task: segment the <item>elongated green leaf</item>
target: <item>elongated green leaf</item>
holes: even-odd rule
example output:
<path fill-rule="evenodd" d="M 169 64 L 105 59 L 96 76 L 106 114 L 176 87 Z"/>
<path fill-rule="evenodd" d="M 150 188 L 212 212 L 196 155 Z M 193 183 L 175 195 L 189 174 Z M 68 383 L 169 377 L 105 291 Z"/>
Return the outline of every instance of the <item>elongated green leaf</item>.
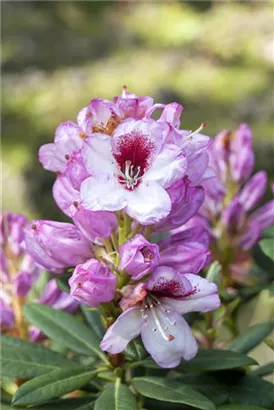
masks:
<path fill-rule="evenodd" d="M 242 353 L 224 350 L 200 350 L 195 358 L 190 361 L 182 361 L 179 368 L 183 371 L 204 371 L 208 370 L 212 371 L 217 370 L 231 369 L 240 367 L 248 365 L 255 365 L 257 362 L 252 358 L 246 356 L 242 354 Z"/>
<path fill-rule="evenodd" d="M 91 410 L 94 408 L 95 398 L 94 398 L 90 396 L 84 396 L 86 397 L 76 398 L 64 399 L 50 400 L 49 402 L 38 405 L 36 405 L 29 408 L 32 410 Z M 18 407 L 9 407 L 9 410 L 13 410 Z"/>
<path fill-rule="evenodd" d="M 245 405 L 233 404 L 229 404 L 227 405 L 223 405 L 219 407 L 218 406 L 218 410 L 266 410 L 261 407 Z"/>
<path fill-rule="evenodd" d="M 267 337 L 269 333 L 274 329 L 274 323 L 269 322 L 265 322 L 251 327 L 245 332 L 236 338 L 229 347 L 229 349 L 236 352 L 247 353 L 255 347 Z"/>
<path fill-rule="evenodd" d="M 36 350 L 32 348 L 29 349 L 25 347 L 23 348 L 8 347 L 3 344 L 1 351 L 1 374 L 10 377 L 32 378 L 61 367 L 76 367 L 79 365 L 75 362 L 67 359 L 60 354 L 53 352 L 48 349 L 41 349 Z"/>
<path fill-rule="evenodd" d="M 274 390 L 272 384 L 256 376 L 244 372 L 242 371 L 228 370 L 226 371 L 191 374 L 186 375 L 178 379 L 181 383 L 186 384 L 194 388 L 215 402 L 216 405 L 227 404 L 241 404 L 260 407 L 273 408 L 274 404 Z"/>
<path fill-rule="evenodd" d="M 259 243 L 259 245 L 265 255 L 267 255 L 273 262 L 274 260 L 274 238 L 268 238 L 266 239 L 262 239 Z"/>
<path fill-rule="evenodd" d="M 130 342 L 130 343 L 127 347 L 124 353 L 129 360 L 137 361 L 141 361 L 143 359 L 147 356 L 147 353 L 140 338 L 137 338 Z"/>
<path fill-rule="evenodd" d="M 188 405 L 199 409 L 208 410 L 214 410 L 215 406 L 213 402 L 208 399 L 195 390 L 175 380 L 166 379 L 157 377 L 141 377 L 139 378 L 135 378 L 132 380 L 132 384 L 139 393 L 146 397 L 161 401 L 166 401 L 172 403 L 179 403 Z"/>
<path fill-rule="evenodd" d="M 76 352 L 88 355 L 95 354 L 105 361 L 107 361 L 106 357 L 102 352 L 99 346 L 99 339 L 93 331 L 83 323 L 81 321 L 67 313 L 54 309 L 49 306 L 33 303 L 29 303 L 24 308 L 24 314 L 29 321 L 34 324 L 48 336 L 53 339 L 62 343 Z"/>
<path fill-rule="evenodd" d="M 137 405 L 136 400 L 133 394 L 125 385 L 121 384 L 119 380 L 117 380 L 114 386 L 107 386 L 103 392 L 95 402 L 94 410 L 137 410 Z"/>
<path fill-rule="evenodd" d="M 83 313 L 88 324 L 89 324 L 100 340 L 103 338 L 105 332 L 104 328 L 102 324 L 101 317 L 100 313 L 97 308 L 89 308 L 85 305 L 81 305 L 81 309 Z"/>
<path fill-rule="evenodd" d="M 253 375 L 256 375 L 261 377 L 269 375 L 273 373 L 274 373 L 274 361 L 272 362 L 271 362 L 258 368 L 253 371 L 252 372 Z"/>
<path fill-rule="evenodd" d="M 58 369 L 37 377 L 23 384 L 16 392 L 13 398 L 13 404 L 20 405 L 29 405 L 43 402 L 53 398 L 56 398 L 75 390 L 79 389 L 87 384 L 92 379 L 96 376 L 96 371 L 87 369 L 85 366 L 80 368 Z"/>

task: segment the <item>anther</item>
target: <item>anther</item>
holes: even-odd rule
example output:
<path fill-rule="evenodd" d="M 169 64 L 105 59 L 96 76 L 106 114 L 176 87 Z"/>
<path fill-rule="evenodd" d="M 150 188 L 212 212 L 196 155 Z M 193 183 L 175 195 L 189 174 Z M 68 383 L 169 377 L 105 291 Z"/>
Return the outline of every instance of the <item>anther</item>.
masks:
<path fill-rule="evenodd" d="M 79 203 L 76 201 L 74 201 L 73 204 L 76 209 L 78 209 Z"/>
<path fill-rule="evenodd" d="M 36 224 L 32 224 L 34 225 L 31 225 L 31 227 L 33 230 L 37 230 L 37 228 Z"/>
<path fill-rule="evenodd" d="M 70 157 L 67 153 L 65 156 L 66 161 L 67 160 L 71 159 L 70 158 Z"/>

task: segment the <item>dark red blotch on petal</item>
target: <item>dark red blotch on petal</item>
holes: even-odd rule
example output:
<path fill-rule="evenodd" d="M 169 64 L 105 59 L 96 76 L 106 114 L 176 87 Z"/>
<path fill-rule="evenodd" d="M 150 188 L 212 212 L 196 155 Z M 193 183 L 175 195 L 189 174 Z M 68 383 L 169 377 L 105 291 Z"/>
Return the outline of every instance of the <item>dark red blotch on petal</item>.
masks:
<path fill-rule="evenodd" d="M 132 131 L 131 133 L 125 134 L 120 137 L 116 145 L 115 150 L 114 157 L 122 173 L 125 173 L 126 169 L 126 163 L 130 163 L 133 167 L 133 172 L 135 175 L 138 171 L 138 177 L 142 177 L 146 170 L 150 166 L 151 157 L 154 151 L 155 146 L 148 136 L 141 133 L 137 131 Z M 121 183 L 123 182 L 123 177 L 119 176 L 118 178 Z"/>

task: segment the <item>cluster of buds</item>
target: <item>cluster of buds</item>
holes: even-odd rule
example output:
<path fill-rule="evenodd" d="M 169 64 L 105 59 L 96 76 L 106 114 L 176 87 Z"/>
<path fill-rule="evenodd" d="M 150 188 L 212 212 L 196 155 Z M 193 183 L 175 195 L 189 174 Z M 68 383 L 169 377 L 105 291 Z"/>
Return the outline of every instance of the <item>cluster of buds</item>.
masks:
<path fill-rule="evenodd" d="M 260 238 L 263 230 L 274 223 L 274 199 L 254 211 L 258 206 L 265 193 L 267 186 L 267 175 L 265 171 L 259 171 L 250 178 L 254 165 L 254 152 L 252 146 L 252 136 L 251 131 L 247 125 L 243 123 L 233 133 L 224 130 L 216 136 L 208 149 L 210 163 L 217 176 L 209 182 L 205 181 L 204 186 L 206 194 L 205 199 L 200 211 L 203 219 L 195 217 L 191 224 L 201 223 L 208 230 L 212 240 L 212 248 L 215 258 L 223 264 L 224 281 L 226 286 L 231 286 L 236 282 L 248 282 L 248 273 L 250 269 L 251 261 L 249 251 Z"/>
<path fill-rule="evenodd" d="M 152 357 L 160 366 L 169 368 L 177 366 L 181 359 L 190 360 L 197 352 L 197 343 L 188 324 L 182 315 L 189 312 L 206 312 L 217 309 L 220 305 L 217 286 L 198 275 L 210 260 L 209 239 L 205 228 L 201 225 L 186 229 L 185 224 L 198 213 L 204 199 L 204 184 L 214 177 L 207 149 L 211 139 L 200 133 L 203 125 L 195 132 L 180 129 L 180 117 L 183 107 L 175 102 L 167 105 L 154 103 L 151 97 L 141 97 L 127 92 L 125 86 L 122 95 L 111 100 L 95 99 L 78 113 L 77 123 L 70 121 L 60 124 L 56 131 L 54 142 L 40 147 L 39 158 L 45 169 L 55 172 L 57 177 L 53 187 L 53 196 L 57 204 L 66 215 L 71 218 L 71 224 L 51 221 L 33 221 L 26 233 L 26 243 L 28 250 L 37 263 L 56 274 L 62 274 L 66 268 L 75 267 L 69 282 L 71 296 L 80 302 L 92 307 L 100 307 L 106 329 L 106 333 L 101 343 L 101 349 L 115 355 L 121 353 L 131 340 L 141 335 L 145 347 Z M 154 119 L 157 110 L 159 119 Z"/>
<path fill-rule="evenodd" d="M 23 338 L 27 338 L 27 331 L 22 314 L 22 308 L 25 299 L 33 284 L 39 275 L 39 268 L 27 252 L 25 248 L 25 229 L 28 223 L 27 219 L 23 215 L 19 214 L 6 213 L 1 215 L 1 245 L 2 249 L 1 258 L 1 292 L 0 296 L 1 312 L 1 327 L 2 331 L 10 333 Z"/>
<path fill-rule="evenodd" d="M 33 260 L 26 248 L 25 241 L 25 233 L 28 223 L 26 217 L 20 214 L 5 213 L 1 215 L 1 245 L 2 249 L 1 258 L 1 291 L 0 298 L 1 314 L 0 319 L 1 331 L 17 337 L 34 341 L 41 341 L 46 338 L 37 327 L 30 326 L 25 322 L 22 311 L 29 293 L 42 271 L 41 266 Z M 51 279 L 46 285 L 38 301 L 40 303 L 50 305 L 57 309 L 70 312 L 74 312 L 80 304 L 66 292 L 61 291 L 58 287 L 55 279 Z"/>

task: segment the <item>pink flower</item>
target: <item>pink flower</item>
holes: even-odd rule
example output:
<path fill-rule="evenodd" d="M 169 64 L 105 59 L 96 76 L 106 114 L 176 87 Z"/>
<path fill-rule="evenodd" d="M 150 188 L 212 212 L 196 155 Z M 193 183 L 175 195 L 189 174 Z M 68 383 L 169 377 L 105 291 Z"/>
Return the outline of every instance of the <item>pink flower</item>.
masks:
<path fill-rule="evenodd" d="M 136 235 L 119 248 L 120 257 L 120 261 L 119 270 L 126 270 L 129 275 L 131 275 L 134 280 L 138 280 L 147 274 L 153 271 L 159 263 L 160 258 L 159 255 L 159 249 L 157 245 L 151 243 L 145 239 L 141 234 Z"/>
<path fill-rule="evenodd" d="M 153 273 L 147 284 L 146 294 L 142 288 L 143 301 L 135 306 L 124 311 L 107 331 L 101 343 L 101 349 L 113 354 L 121 353 L 130 341 L 141 334 L 144 345 L 151 356 L 160 366 L 168 368 L 176 367 L 182 359 L 189 360 L 197 354 L 198 346 L 189 326 L 181 314 L 192 312 L 205 312 L 217 309 L 220 305 L 220 300 L 217 293 L 216 285 L 196 275 L 189 274 L 181 275 L 171 268 L 160 265 Z"/>
<path fill-rule="evenodd" d="M 77 266 L 74 271 L 73 274 L 69 280 L 69 284 L 71 289 L 71 295 L 82 303 L 86 304 L 93 307 L 97 306 L 103 302 L 110 302 L 114 297 L 117 282 L 117 278 L 108 268 L 105 264 L 101 263 L 94 259 L 91 259 L 86 262 Z"/>
<path fill-rule="evenodd" d="M 112 140 L 105 134 L 94 134 L 86 140 L 83 149 L 83 157 L 85 166 L 92 176 L 82 183 L 80 192 L 81 202 L 84 208 L 95 211 L 101 210 L 114 211 L 123 209 L 130 216 L 144 225 L 156 223 L 169 214 L 171 207 L 171 201 L 166 189 L 185 174 L 187 164 L 185 156 L 181 149 L 173 144 L 164 144 L 167 132 L 167 125 L 162 122 L 156 122 L 151 120 L 143 121 L 128 120 L 119 125 L 114 132 Z"/>
<path fill-rule="evenodd" d="M 85 134 L 82 128 L 78 125 L 71 121 L 66 122 L 62 123 L 57 127 L 55 134 L 54 143 L 44 144 L 39 150 L 39 159 L 45 169 L 55 172 L 59 172 L 62 173 L 66 170 L 67 164 L 72 154 L 80 149 L 83 143 L 83 138 L 85 138 Z"/>
<path fill-rule="evenodd" d="M 114 97 L 114 101 L 120 112 L 121 112 L 124 119 L 127 118 L 141 119 L 145 117 L 147 112 L 153 105 L 153 98 L 146 96 L 140 97 L 133 93 L 126 92 L 126 87 L 124 86 L 121 96 L 118 97 Z"/>

